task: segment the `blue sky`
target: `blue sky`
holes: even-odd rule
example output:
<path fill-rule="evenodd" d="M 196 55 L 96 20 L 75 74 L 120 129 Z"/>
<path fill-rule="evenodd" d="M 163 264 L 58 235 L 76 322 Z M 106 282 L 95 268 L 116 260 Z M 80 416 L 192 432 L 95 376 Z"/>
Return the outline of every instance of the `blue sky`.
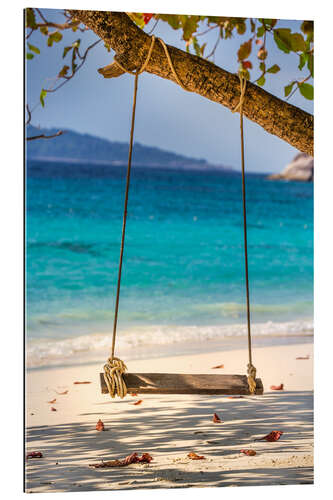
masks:
<path fill-rule="evenodd" d="M 62 57 L 63 47 L 80 37 L 84 46 L 96 40 L 96 36 L 93 32 L 82 33 L 66 31 L 62 41 L 49 49 L 46 44 L 46 37 L 36 33 L 28 40 L 41 49 L 41 54 L 27 62 L 27 101 L 33 110 L 32 124 L 43 127 L 69 128 L 82 133 L 88 133 L 114 141 L 128 141 L 132 98 L 133 77 L 129 75 L 109 80 L 98 74 L 97 69 L 110 63 L 114 52 L 108 52 L 101 43 L 92 51 L 86 63 L 75 77 L 56 93 L 47 95 L 45 109 L 38 105 L 41 88 L 51 86 L 64 61 Z M 135 141 L 151 146 L 155 146 L 189 156 L 206 159 L 211 163 L 224 165 L 240 169 L 239 115 L 196 94 L 186 92 L 177 85 L 153 75 L 145 73 L 140 75 L 135 136 Z M 245 118 L 246 166 L 247 171 L 262 172 L 276 172 L 281 170 L 298 151 Z M 303 74 L 297 69 L 298 59 L 296 54 L 287 55 L 280 51 L 268 36 L 269 64 L 277 64 L 282 68 L 278 74 L 268 76 L 265 89 L 283 99 L 285 85 L 295 78 L 300 79 Z M 236 54 L 240 43 L 240 37 L 220 42 L 214 62 L 228 71 L 236 73 L 238 66 Z M 154 32 L 168 43 L 183 49 L 185 45 L 181 37 L 181 31 L 173 30 L 161 21 Z M 293 104 L 313 114 L 313 103 L 296 93 L 291 100 Z M 63 19 L 57 10 L 43 10 L 46 16 L 58 21 Z M 300 23 L 296 21 L 280 21 L 281 26 L 297 30 Z M 212 33 L 204 38 L 210 45 L 214 44 L 216 35 Z M 147 27 L 148 32 L 153 24 L 152 20 Z M 247 41 L 246 35 L 241 41 Z"/>

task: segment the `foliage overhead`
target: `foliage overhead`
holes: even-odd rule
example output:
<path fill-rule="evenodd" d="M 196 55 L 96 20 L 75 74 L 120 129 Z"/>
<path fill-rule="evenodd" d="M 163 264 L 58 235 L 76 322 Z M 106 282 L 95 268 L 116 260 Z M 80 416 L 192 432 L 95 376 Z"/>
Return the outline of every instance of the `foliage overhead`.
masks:
<path fill-rule="evenodd" d="M 274 75 L 280 71 L 280 67 L 275 63 L 267 63 L 270 56 L 267 44 L 268 37 L 272 38 L 279 50 L 286 54 L 292 53 L 298 57 L 298 70 L 303 71 L 302 78 L 288 82 L 284 88 L 284 96 L 288 99 L 298 90 L 304 98 L 313 100 L 313 85 L 308 82 L 314 76 L 314 22 L 308 20 L 302 21 L 299 32 L 292 32 L 290 28 L 283 27 L 283 20 L 258 18 L 240 18 L 193 15 L 179 15 L 144 13 L 128 13 L 131 19 L 142 29 L 149 25 L 151 34 L 159 22 L 167 23 L 172 29 L 180 31 L 187 52 L 192 53 L 199 57 L 214 61 L 215 52 L 219 44 L 224 40 L 237 36 L 240 42 L 238 51 L 235 55 L 235 66 L 244 77 L 260 86 L 264 86 L 269 75 Z M 65 22 L 61 24 L 48 21 L 40 9 L 26 8 L 26 57 L 29 61 L 40 54 L 40 48 L 30 43 L 30 38 L 37 30 L 46 37 L 47 46 L 52 47 L 54 43 L 60 43 L 63 37 L 62 31 L 67 30 L 83 33 L 89 29 L 63 11 Z M 55 87 L 41 90 L 40 103 L 45 106 L 44 100 L 49 92 L 54 92 L 74 76 L 84 63 L 89 52 L 100 40 L 87 47 L 84 53 L 80 52 L 81 37 L 63 48 L 63 58 L 66 63 L 61 67 L 57 76 L 57 83 Z M 208 52 L 208 43 L 204 36 L 211 32 L 216 32 L 216 38 L 214 46 Z M 308 74 L 303 77 L 305 68 Z M 29 119 L 32 117 L 28 110 Z M 111 47 L 105 46 L 108 51 Z M 255 62 L 250 62 L 249 57 Z"/>

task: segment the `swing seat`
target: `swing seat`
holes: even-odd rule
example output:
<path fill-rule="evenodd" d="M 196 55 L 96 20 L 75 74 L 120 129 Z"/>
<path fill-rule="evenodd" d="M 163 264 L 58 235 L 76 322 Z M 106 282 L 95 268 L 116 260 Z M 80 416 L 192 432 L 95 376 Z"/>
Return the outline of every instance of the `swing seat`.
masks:
<path fill-rule="evenodd" d="M 232 375 L 224 374 L 220 375 L 210 374 L 189 374 L 149 373 L 125 373 L 123 377 L 127 387 L 128 393 L 157 394 L 187 394 L 210 395 L 251 395 L 246 375 Z M 100 372 L 101 394 L 108 394 L 108 389 L 104 379 L 104 374 Z M 262 381 L 258 378 L 256 381 L 256 386 L 255 395 L 262 395 L 264 391 Z"/>

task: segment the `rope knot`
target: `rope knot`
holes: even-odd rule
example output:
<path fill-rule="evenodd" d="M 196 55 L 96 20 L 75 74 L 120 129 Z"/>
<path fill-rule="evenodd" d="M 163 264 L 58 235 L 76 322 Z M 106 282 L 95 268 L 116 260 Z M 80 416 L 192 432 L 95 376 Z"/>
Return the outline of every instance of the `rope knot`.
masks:
<path fill-rule="evenodd" d="M 104 379 L 110 395 L 113 399 L 116 395 L 122 398 L 126 397 L 127 392 L 127 388 L 125 382 L 122 375 L 126 372 L 127 368 L 124 362 L 120 359 L 116 357 L 110 357 L 107 362 L 104 366 Z"/>
<path fill-rule="evenodd" d="M 253 394 L 255 393 L 256 387 L 256 369 L 252 363 L 248 363 L 247 367 L 247 371 L 248 377 L 247 376 L 249 387 L 250 393 Z"/>

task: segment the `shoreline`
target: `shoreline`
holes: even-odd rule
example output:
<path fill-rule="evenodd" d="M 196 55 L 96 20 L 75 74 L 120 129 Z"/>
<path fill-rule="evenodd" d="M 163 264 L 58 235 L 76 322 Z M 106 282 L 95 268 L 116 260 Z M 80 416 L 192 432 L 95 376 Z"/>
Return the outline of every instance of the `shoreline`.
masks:
<path fill-rule="evenodd" d="M 254 348 L 254 363 L 257 368 L 257 374 L 263 381 L 265 391 L 263 396 L 247 396 L 236 400 L 225 396 L 171 395 L 144 395 L 113 400 L 100 393 L 99 380 L 100 365 L 79 366 L 44 370 L 33 370 L 27 373 L 26 415 L 27 451 L 41 451 L 44 458 L 27 461 L 26 492 L 75 491 L 212 486 L 235 486 L 259 484 L 311 484 L 313 480 L 313 375 L 312 371 L 313 345 L 308 343 L 293 345 Z M 133 372 L 246 373 L 247 349 L 233 350 L 128 361 L 128 370 Z M 134 464 L 127 467 L 108 469 L 92 469 L 88 464 L 108 460 L 123 458 L 133 452 L 149 452 L 154 460 L 149 464 Z M 273 430 L 281 430 L 284 434 L 278 442 L 255 441 Z M 201 461 L 192 461 L 186 455 L 192 451 L 206 457 Z M 239 452 L 244 448 L 256 450 L 256 457 L 246 456 Z M 99 418 L 104 422 L 106 432 L 97 432 L 95 428 Z M 271 391 L 269 386 L 284 383 L 284 391 Z M 211 418 L 215 411 L 224 423 L 214 424 Z M 79 380 L 89 380 L 90 384 L 72 385 Z M 225 367 L 219 370 L 211 369 L 220 362 Z M 140 405 L 132 405 L 139 399 L 143 399 Z M 308 359 L 295 360 L 300 356 Z M 50 411 L 52 405 L 56 411 Z"/>
<path fill-rule="evenodd" d="M 139 326 L 118 331 L 117 340 L 117 351 L 120 357 L 124 357 L 128 359 L 141 359 L 147 355 L 154 358 L 160 356 L 164 357 L 172 356 L 176 350 L 181 355 L 218 350 L 231 350 L 240 349 L 247 346 L 247 333 L 245 324 L 232 324 L 230 325 L 155 325 Z M 93 363 L 104 362 L 110 349 L 112 336 L 110 332 L 102 332 L 80 335 L 62 339 L 27 339 L 27 349 L 26 366 L 28 370 L 52 366 L 72 366 Z M 314 336 L 313 325 L 313 319 L 304 318 L 300 320 L 278 323 L 270 322 L 256 323 L 252 324 L 253 347 L 307 343 L 311 342 Z"/>

